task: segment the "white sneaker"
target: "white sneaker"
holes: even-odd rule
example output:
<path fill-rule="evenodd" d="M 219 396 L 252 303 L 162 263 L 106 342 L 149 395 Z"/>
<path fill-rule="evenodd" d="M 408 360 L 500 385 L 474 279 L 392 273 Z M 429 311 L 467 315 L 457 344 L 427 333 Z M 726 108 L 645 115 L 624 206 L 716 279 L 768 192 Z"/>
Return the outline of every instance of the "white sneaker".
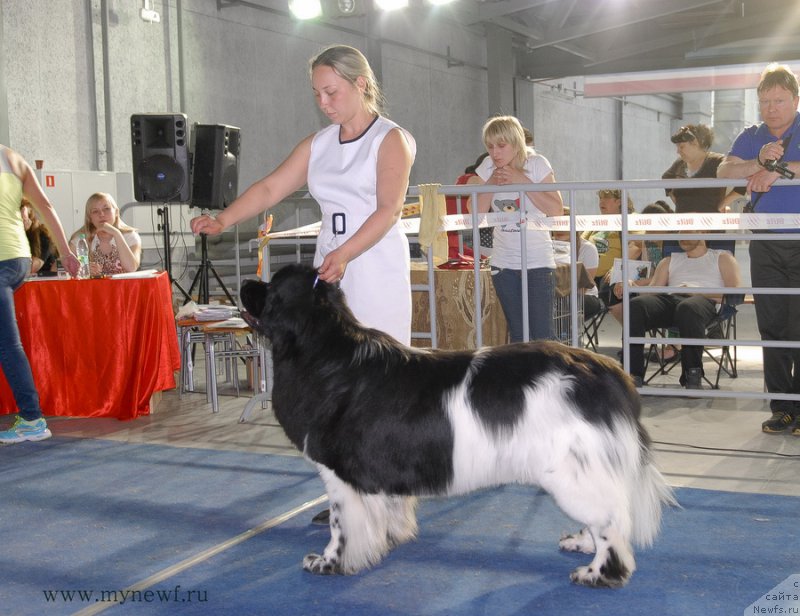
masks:
<path fill-rule="evenodd" d="M 40 441 L 51 437 L 53 433 L 48 429 L 46 421 L 42 418 L 31 421 L 24 420 L 18 415 L 16 420 L 10 428 L 4 431 L 0 432 L 0 443 L 5 444 L 10 444 L 28 441 Z"/>

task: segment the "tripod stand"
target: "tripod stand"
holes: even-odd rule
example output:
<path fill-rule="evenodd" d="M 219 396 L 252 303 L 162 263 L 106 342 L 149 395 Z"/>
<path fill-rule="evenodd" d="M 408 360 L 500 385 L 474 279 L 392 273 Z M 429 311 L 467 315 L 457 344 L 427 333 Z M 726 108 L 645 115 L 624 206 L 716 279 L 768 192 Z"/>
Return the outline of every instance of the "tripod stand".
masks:
<path fill-rule="evenodd" d="M 232 296 L 208 258 L 207 235 L 201 233 L 201 261 L 189 290 L 190 296 L 198 282 L 198 299 L 201 304 L 208 304 L 209 298 L 209 271 L 213 274 L 221 288 L 230 301 L 232 305 L 236 306 L 236 302 Z"/>
<path fill-rule="evenodd" d="M 161 229 L 163 233 L 164 251 L 164 268 L 168 275 L 170 281 L 183 295 L 185 299 L 184 303 L 191 301 L 191 297 L 172 276 L 171 248 L 170 239 L 170 230 L 169 209 L 165 203 L 164 207 L 157 209 L 157 213 L 161 219 Z"/>

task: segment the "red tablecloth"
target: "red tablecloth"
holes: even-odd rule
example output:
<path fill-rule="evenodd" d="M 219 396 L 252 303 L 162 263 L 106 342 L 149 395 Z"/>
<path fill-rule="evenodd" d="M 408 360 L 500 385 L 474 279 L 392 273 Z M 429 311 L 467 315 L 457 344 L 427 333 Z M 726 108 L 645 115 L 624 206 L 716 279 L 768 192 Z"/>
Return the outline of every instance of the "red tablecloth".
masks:
<path fill-rule="evenodd" d="M 15 294 L 16 313 L 23 345 L 30 360 L 44 415 L 131 418 L 150 413 L 150 397 L 155 392 L 175 387 L 174 372 L 179 369 L 180 359 L 171 299 L 171 286 L 166 272 L 150 278 L 130 279 L 66 280 L 54 279 L 26 282 Z M 17 413 L 13 397 L 4 375 L 0 372 L 0 414 Z"/>

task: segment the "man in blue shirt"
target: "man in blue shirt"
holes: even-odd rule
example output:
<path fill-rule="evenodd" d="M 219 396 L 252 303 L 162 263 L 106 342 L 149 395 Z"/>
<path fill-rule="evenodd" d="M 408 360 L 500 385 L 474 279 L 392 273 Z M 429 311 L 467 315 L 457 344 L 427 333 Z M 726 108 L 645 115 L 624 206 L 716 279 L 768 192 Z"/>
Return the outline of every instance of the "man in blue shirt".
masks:
<path fill-rule="evenodd" d="M 745 128 L 736 139 L 730 151 L 718 168 L 717 175 L 722 178 L 748 178 L 747 188 L 755 213 L 800 213 L 800 186 L 771 187 L 782 176 L 775 168 L 776 163 L 793 173 L 800 174 L 800 120 L 797 78 L 786 65 L 771 64 L 763 71 L 757 90 L 762 124 Z M 800 288 L 800 240 L 777 240 L 770 241 L 750 241 L 751 278 L 753 287 Z M 755 295 L 757 323 L 762 340 L 800 341 L 800 295 L 765 295 Z M 769 393 L 800 394 L 800 349 L 765 347 L 763 353 L 765 383 Z M 800 401 L 771 400 L 772 417 L 761 425 L 764 433 L 780 433 L 790 428 L 795 436 L 800 436 Z M 797 229 L 781 229 L 773 232 L 797 232 Z"/>

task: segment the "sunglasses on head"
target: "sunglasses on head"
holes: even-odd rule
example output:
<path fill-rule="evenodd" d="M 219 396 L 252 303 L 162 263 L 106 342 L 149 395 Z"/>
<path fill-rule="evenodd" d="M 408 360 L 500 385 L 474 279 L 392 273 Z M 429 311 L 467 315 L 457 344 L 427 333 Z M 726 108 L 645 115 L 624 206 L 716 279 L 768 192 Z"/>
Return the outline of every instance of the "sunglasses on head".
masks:
<path fill-rule="evenodd" d="M 673 144 L 688 142 L 697 140 L 696 136 L 687 126 L 683 126 L 673 135 L 671 136 L 671 140 Z"/>

